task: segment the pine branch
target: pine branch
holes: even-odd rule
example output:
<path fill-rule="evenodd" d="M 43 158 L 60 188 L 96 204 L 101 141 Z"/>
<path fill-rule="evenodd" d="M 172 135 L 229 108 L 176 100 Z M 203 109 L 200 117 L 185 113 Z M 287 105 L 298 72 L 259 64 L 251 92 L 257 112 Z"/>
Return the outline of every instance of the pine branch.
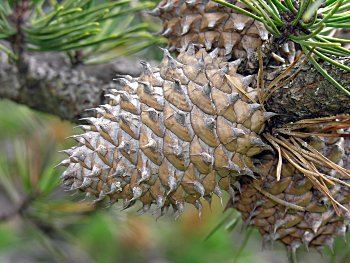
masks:
<path fill-rule="evenodd" d="M 0 98 L 6 98 L 40 111 L 46 112 L 74 122 L 88 114 L 85 110 L 96 106 L 102 104 L 106 103 L 104 95 L 107 90 L 116 86 L 116 82 L 112 80 L 116 74 L 140 75 L 141 67 L 137 60 L 125 59 L 104 64 L 94 65 L 84 65 L 72 66 L 64 54 L 60 53 L 47 53 L 27 54 L 23 57 L 26 61 L 27 67 L 27 72 L 19 72 L 15 65 L 9 63 L 7 57 L 4 53 L 0 52 Z"/>
<path fill-rule="evenodd" d="M 28 73 L 19 73 L 14 65 L 9 64 L 6 54 L 0 52 L 0 98 L 6 98 L 40 111 L 46 112 L 74 122 L 89 114 L 84 110 L 106 103 L 105 92 L 110 88 L 115 88 L 118 82 L 112 81 L 116 74 L 127 74 L 136 76 L 141 73 L 142 68 L 138 61 L 123 60 L 112 63 L 85 66 L 81 65 L 74 67 L 68 62 L 64 55 L 56 53 L 27 54 L 25 58 L 28 64 Z M 280 114 L 279 121 L 284 122 L 295 121 L 300 119 L 343 114 L 350 114 L 350 98 L 332 85 L 309 63 L 303 69 L 290 84 L 276 92 L 267 103 L 269 110 Z M 345 87 L 350 88 L 350 73 L 323 62 L 322 67 L 326 68 Z M 344 59 L 339 62 L 350 66 L 350 59 Z"/>
<path fill-rule="evenodd" d="M 27 209 L 30 205 L 36 198 L 37 197 L 37 193 L 33 193 L 32 195 L 27 196 L 21 201 L 19 205 L 12 210 L 4 213 L 0 214 L 0 222 L 8 221 L 12 219 L 14 217 L 18 215 L 22 215 Z"/>
<path fill-rule="evenodd" d="M 350 114 L 350 97 L 341 91 L 318 72 L 311 63 L 307 63 L 302 69 L 293 81 L 283 88 L 277 91 L 268 102 L 267 105 L 268 110 L 281 114 L 278 119 L 283 123 L 309 118 L 314 118 L 328 116 L 332 116 L 340 114 Z M 324 62 L 320 65 L 350 92 L 350 73 L 338 67 L 328 63 Z M 350 58 L 339 59 L 336 61 L 348 66 L 350 65 Z"/>

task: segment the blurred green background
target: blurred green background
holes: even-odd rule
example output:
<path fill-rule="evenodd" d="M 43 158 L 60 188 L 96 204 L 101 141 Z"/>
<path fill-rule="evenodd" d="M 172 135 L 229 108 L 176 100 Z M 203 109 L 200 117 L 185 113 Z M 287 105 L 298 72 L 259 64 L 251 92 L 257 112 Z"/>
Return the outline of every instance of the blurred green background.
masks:
<path fill-rule="evenodd" d="M 74 125 L 42 113 L 34 112 L 27 108 L 5 100 L 0 100 L 0 263 L 51 262 L 146 263 L 189 263 L 254 262 L 258 263 L 288 262 L 286 251 L 280 244 L 267 245 L 263 251 L 262 240 L 257 232 L 243 228 L 238 215 L 233 211 L 224 212 L 218 198 L 214 199 L 212 206 L 205 205 L 200 219 L 195 208 L 187 207 L 186 212 L 177 220 L 170 214 L 158 219 L 150 214 L 139 215 L 138 207 L 125 211 L 121 211 L 121 205 L 116 204 L 108 208 L 103 207 L 95 208 L 85 201 L 82 195 L 65 191 L 58 181 L 62 169 L 53 167 L 65 157 L 57 151 L 74 145 L 74 141 L 63 139 L 78 131 L 71 130 Z M 299 262 L 350 262 L 350 248 L 342 239 L 337 239 L 333 255 L 329 249 L 325 249 L 323 256 L 314 251 L 298 253 Z"/>

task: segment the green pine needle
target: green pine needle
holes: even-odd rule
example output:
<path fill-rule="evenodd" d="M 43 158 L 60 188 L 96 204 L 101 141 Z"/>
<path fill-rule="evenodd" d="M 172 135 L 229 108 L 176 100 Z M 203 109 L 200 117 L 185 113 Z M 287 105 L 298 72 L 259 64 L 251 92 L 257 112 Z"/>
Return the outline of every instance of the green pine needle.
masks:
<path fill-rule="evenodd" d="M 332 37 L 326 36 L 322 36 L 322 38 L 327 40 L 331 42 L 344 43 L 350 43 L 350 39 L 344 39 Z"/>
<path fill-rule="evenodd" d="M 254 229 L 252 228 L 248 228 L 248 229 L 245 234 L 244 239 L 240 246 L 238 251 L 235 256 L 233 262 L 236 263 L 237 263 L 240 258 L 240 257 L 242 254 L 247 245 L 249 240 L 253 233 Z"/>
<path fill-rule="evenodd" d="M 294 40 L 305 40 L 310 39 L 314 37 L 320 33 L 321 33 L 321 32 L 326 26 L 325 24 L 321 24 L 323 25 L 321 26 L 316 30 L 310 34 L 301 36 L 292 36 L 291 39 Z"/>
<path fill-rule="evenodd" d="M 305 11 L 305 8 L 306 10 L 308 3 L 309 5 L 309 1 L 304 0 L 300 0 L 299 5 L 299 7 L 297 15 L 292 22 L 293 27 L 294 26 L 298 24 Z"/>
<path fill-rule="evenodd" d="M 232 4 L 228 3 L 223 0 L 212 0 L 215 2 L 219 4 L 223 5 L 232 9 L 238 12 L 248 16 L 252 18 L 261 22 L 263 22 L 263 19 L 256 15 L 243 9 Z"/>
<path fill-rule="evenodd" d="M 346 94 L 346 95 L 350 96 L 350 91 L 346 89 L 341 85 L 325 71 L 317 62 L 311 55 L 309 59 L 314 66 L 319 72 L 321 74 L 330 82 L 340 90 Z"/>
<path fill-rule="evenodd" d="M 310 5 L 309 6 L 303 15 L 303 19 L 304 21 L 308 21 L 313 17 L 316 15 L 317 15 L 317 11 L 319 8 L 324 2 L 324 0 L 318 0 L 316 1 Z"/>
<path fill-rule="evenodd" d="M 329 19 L 335 14 L 340 7 L 344 1 L 345 0 L 338 0 L 337 4 L 333 7 L 329 13 L 320 21 L 312 26 L 312 27 L 316 27 L 322 25 L 322 24 L 327 22 L 328 20 Z"/>
<path fill-rule="evenodd" d="M 26 50 L 40 52 L 63 51 L 69 54 L 78 50 L 81 52 L 80 58 L 82 62 L 101 61 L 96 59 L 96 57 L 103 57 L 103 61 L 107 60 L 111 60 L 121 55 L 134 53 L 139 51 L 156 43 L 160 45 L 162 37 L 154 36 L 150 37 L 149 33 L 151 26 L 142 22 L 144 19 L 137 15 L 140 12 L 154 7 L 154 2 L 148 1 L 144 1 L 131 5 L 132 0 L 118 0 L 114 1 L 102 0 L 98 1 L 92 0 L 79 0 L 49 1 L 50 6 L 43 8 L 45 1 L 40 1 L 33 2 L 33 11 L 30 16 L 29 21 L 23 29 L 26 41 L 29 44 Z M 2 10 L 6 8 L 0 5 L 0 39 L 7 37 L 7 20 L 1 18 L 9 15 Z"/>
<path fill-rule="evenodd" d="M 290 0 L 286 0 L 284 1 L 287 7 L 292 13 L 296 14 L 297 12 L 296 8 L 294 7 L 292 1 Z"/>
<path fill-rule="evenodd" d="M 4 46 L 0 44 L 0 51 L 2 51 L 6 53 L 9 57 L 10 58 L 14 60 L 15 61 L 19 60 L 18 59 L 18 58 L 11 50 Z"/>
<path fill-rule="evenodd" d="M 208 240 L 220 229 L 227 223 L 227 221 L 233 217 L 234 217 L 234 220 L 238 221 L 236 220 L 240 217 L 239 216 L 238 214 L 235 215 L 236 212 L 233 209 L 231 212 L 226 215 L 226 216 L 222 218 L 218 224 L 207 234 L 203 240 L 203 242 L 207 241 Z"/>

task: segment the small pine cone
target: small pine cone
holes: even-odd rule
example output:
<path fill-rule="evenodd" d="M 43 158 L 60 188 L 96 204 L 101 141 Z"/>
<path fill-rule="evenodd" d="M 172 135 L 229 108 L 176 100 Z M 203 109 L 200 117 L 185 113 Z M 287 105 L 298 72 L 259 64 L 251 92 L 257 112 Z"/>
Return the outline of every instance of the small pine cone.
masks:
<path fill-rule="evenodd" d="M 259 135 L 264 128 L 265 121 L 274 115 L 264 111 L 259 104 L 252 102 L 248 97 L 256 99 L 257 91 L 249 86 L 252 77 L 243 77 L 235 72 L 241 61 L 226 62 L 218 56 L 217 49 L 209 54 L 203 49 L 196 51 L 194 46 L 190 45 L 187 51 L 179 54 L 178 61 L 171 57 L 168 51 L 164 50 L 164 58 L 159 68 L 152 69 L 148 63 L 143 62 L 144 72 L 140 78 L 125 77 L 119 80 L 121 88 L 110 90 L 110 103 L 96 108 L 97 117 L 84 119 L 90 124 L 79 126 L 86 132 L 80 135 L 72 136 L 79 144 L 64 152 L 70 157 L 61 163 L 68 167 L 62 176 L 63 184 L 72 190 L 77 189 L 97 198 L 98 202 L 108 196 L 112 204 L 122 198 L 125 207 L 129 207 L 138 199 L 143 205 L 143 209 L 148 210 L 154 203 L 162 212 L 172 205 L 175 211 L 182 212 L 185 203 L 194 204 L 200 211 L 202 197 L 210 202 L 213 194 L 221 197 L 222 190 L 227 191 L 233 196 L 232 186 L 238 176 L 245 175 L 254 176 L 255 168 L 250 158 L 264 151 L 270 151 L 271 147 L 263 142 Z"/>
<path fill-rule="evenodd" d="M 261 42 L 266 42 L 264 53 L 271 56 L 279 63 L 292 63 L 296 56 L 296 50 L 293 42 L 287 42 L 272 52 L 267 49 L 273 49 L 268 40 L 272 37 L 262 23 L 242 14 L 237 13 L 232 9 L 228 8 L 209 0 L 188 0 L 184 1 L 170 0 L 164 0 L 150 13 L 163 21 L 163 31 L 160 33 L 168 39 L 170 51 L 187 49 L 188 45 L 193 43 L 201 45 L 208 51 L 219 48 L 220 56 L 230 59 L 236 59 L 241 58 L 246 64 L 246 68 L 251 70 L 258 68 L 257 49 Z M 243 4 L 234 0 L 226 2 L 245 8 Z"/>
<path fill-rule="evenodd" d="M 252 226 L 258 228 L 263 237 L 264 243 L 269 242 L 280 241 L 289 247 L 294 254 L 296 249 L 303 245 L 307 248 L 312 247 L 320 251 L 326 246 L 332 248 L 335 236 L 345 236 L 349 222 L 349 213 L 341 208 L 341 215 L 337 215 L 330 199 L 320 192 L 306 176 L 302 174 L 290 163 L 283 163 L 280 182 L 276 178 L 276 157 L 266 155 L 259 160 L 261 176 L 258 180 L 251 180 L 244 178 L 240 180 L 241 192 L 233 206 L 240 211 L 246 226 Z M 348 161 L 344 151 L 344 138 L 326 139 L 316 137 L 309 139 L 309 144 L 329 159 L 343 167 L 348 167 L 343 163 Z M 326 184 L 333 198 L 346 208 L 350 210 L 350 190 L 348 185 L 350 181 L 348 177 L 338 174 L 333 170 L 320 168 L 322 172 L 340 180 L 333 185 Z"/>

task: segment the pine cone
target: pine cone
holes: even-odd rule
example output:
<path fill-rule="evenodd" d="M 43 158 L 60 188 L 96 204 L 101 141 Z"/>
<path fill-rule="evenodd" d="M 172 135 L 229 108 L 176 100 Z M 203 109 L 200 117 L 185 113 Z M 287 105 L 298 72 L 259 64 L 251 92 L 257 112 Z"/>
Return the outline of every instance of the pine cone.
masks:
<path fill-rule="evenodd" d="M 102 201 L 107 195 L 112 203 L 122 198 L 125 208 L 140 200 L 146 211 L 153 203 L 164 212 L 171 204 L 176 211 L 181 212 L 185 203 L 194 204 L 200 211 L 201 205 L 200 201 L 203 197 L 210 202 L 213 193 L 221 197 L 221 190 L 229 191 L 233 196 L 232 187 L 237 177 L 244 175 L 254 176 L 255 169 L 250 159 L 263 151 L 272 150 L 270 146 L 263 142 L 259 135 L 264 128 L 265 121 L 274 115 L 263 111 L 260 105 L 251 101 L 257 97 L 256 90 L 248 86 L 252 77 L 243 77 L 235 72 L 241 60 L 226 62 L 217 56 L 217 49 L 208 54 L 203 48 L 195 52 L 195 47 L 191 44 L 187 51 L 179 54 L 178 61 L 171 57 L 167 50 L 159 69 L 151 69 L 148 63 L 143 63 L 145 73 L 140 77 L 135 79 L 128 77 L 120 80 L 122 88 L 111 90 L 110 103 L 96 108 L 98 114 L 97 118 L 86 118 L 90 125 L 80 126 L 86 132 L 72 137 L 80 144 L 66 151 L 69 158 L 61 163 L 68 167 L 62 176 L 63 184 L 72 189 L 77 189 L 97 197 L 96 201 Z"/>
<path fill-rule="evenodd" d="M 220 56 L 229 59 L 236 59 L 241 58 L 246 64 L 246 68 L 251 70 L 258 68 L 257 49 L 261 42 L 266 42 L 266 51 L 272 54 L 265 54 L 266 56 L 270 55 L 279 62 L 293 63 L 296 55 L 296 50 L 293 42 L 288 42 L 275 50 L 267 51 L 272 43 L 268 43 L 271 38 L 270 34 L 262 23 L 242 14 L 236 12 L 232 9 L 222 6 L 210 0 L 163 0 L 159 4 L 151 13 L 163 21 L 163 28 L 161 35 L 165 36 L 169 42 L 168 47 L 170 51 L 187 49 L 189 44 L 197 44 L 203 46 L 208 52 L 218 47 Z M 240 6 L 245 9 L 245 5 L 234 0 L 226 2 Z"/>
<path fill-rule="evenodd" d="M 261 175 L 257 180 L 252 180 L 245 178 L 240 179 L 241 191 L 237 197 L 233 207 L 240 211 L 245 222 L 245 226 L 252 226 L 258 228 L 265 242 L 272 242 L 278 240 L 288 246 L 293 252 L 302 245 L 309 247 L 313 247 L 321 251 L 325 245 L 333 249 L 334 238 L 338 235 L 345 237 L 346 230 L 349 223 L 349 212 L 341 211 L 341 215 L 337 215 L 333 207 L 330 199 L 320 192 L 308 178 L 289 163 L 284 163 L 282 167 L 281 180 L 277 182 L 276 175 L 276 157 L 266 155 L 264 158 L 259 160 Z M 348 162 L 347 157 L 344 151 L 344 138 L 337 138 L 330 140 L 323 139 L 319 137 L 313 137 L 308 143 L 333 162 L 345 166 L 344 161 Z M 332 197 L 347 209 L 350 208 L 350 200 L 349 177 L 343 176 L 333 171 L 320 168 L 323 173 L 328 174 L 337 179 L 337 183 L 333 185 L 326 184 L 330 190 Z"/>

